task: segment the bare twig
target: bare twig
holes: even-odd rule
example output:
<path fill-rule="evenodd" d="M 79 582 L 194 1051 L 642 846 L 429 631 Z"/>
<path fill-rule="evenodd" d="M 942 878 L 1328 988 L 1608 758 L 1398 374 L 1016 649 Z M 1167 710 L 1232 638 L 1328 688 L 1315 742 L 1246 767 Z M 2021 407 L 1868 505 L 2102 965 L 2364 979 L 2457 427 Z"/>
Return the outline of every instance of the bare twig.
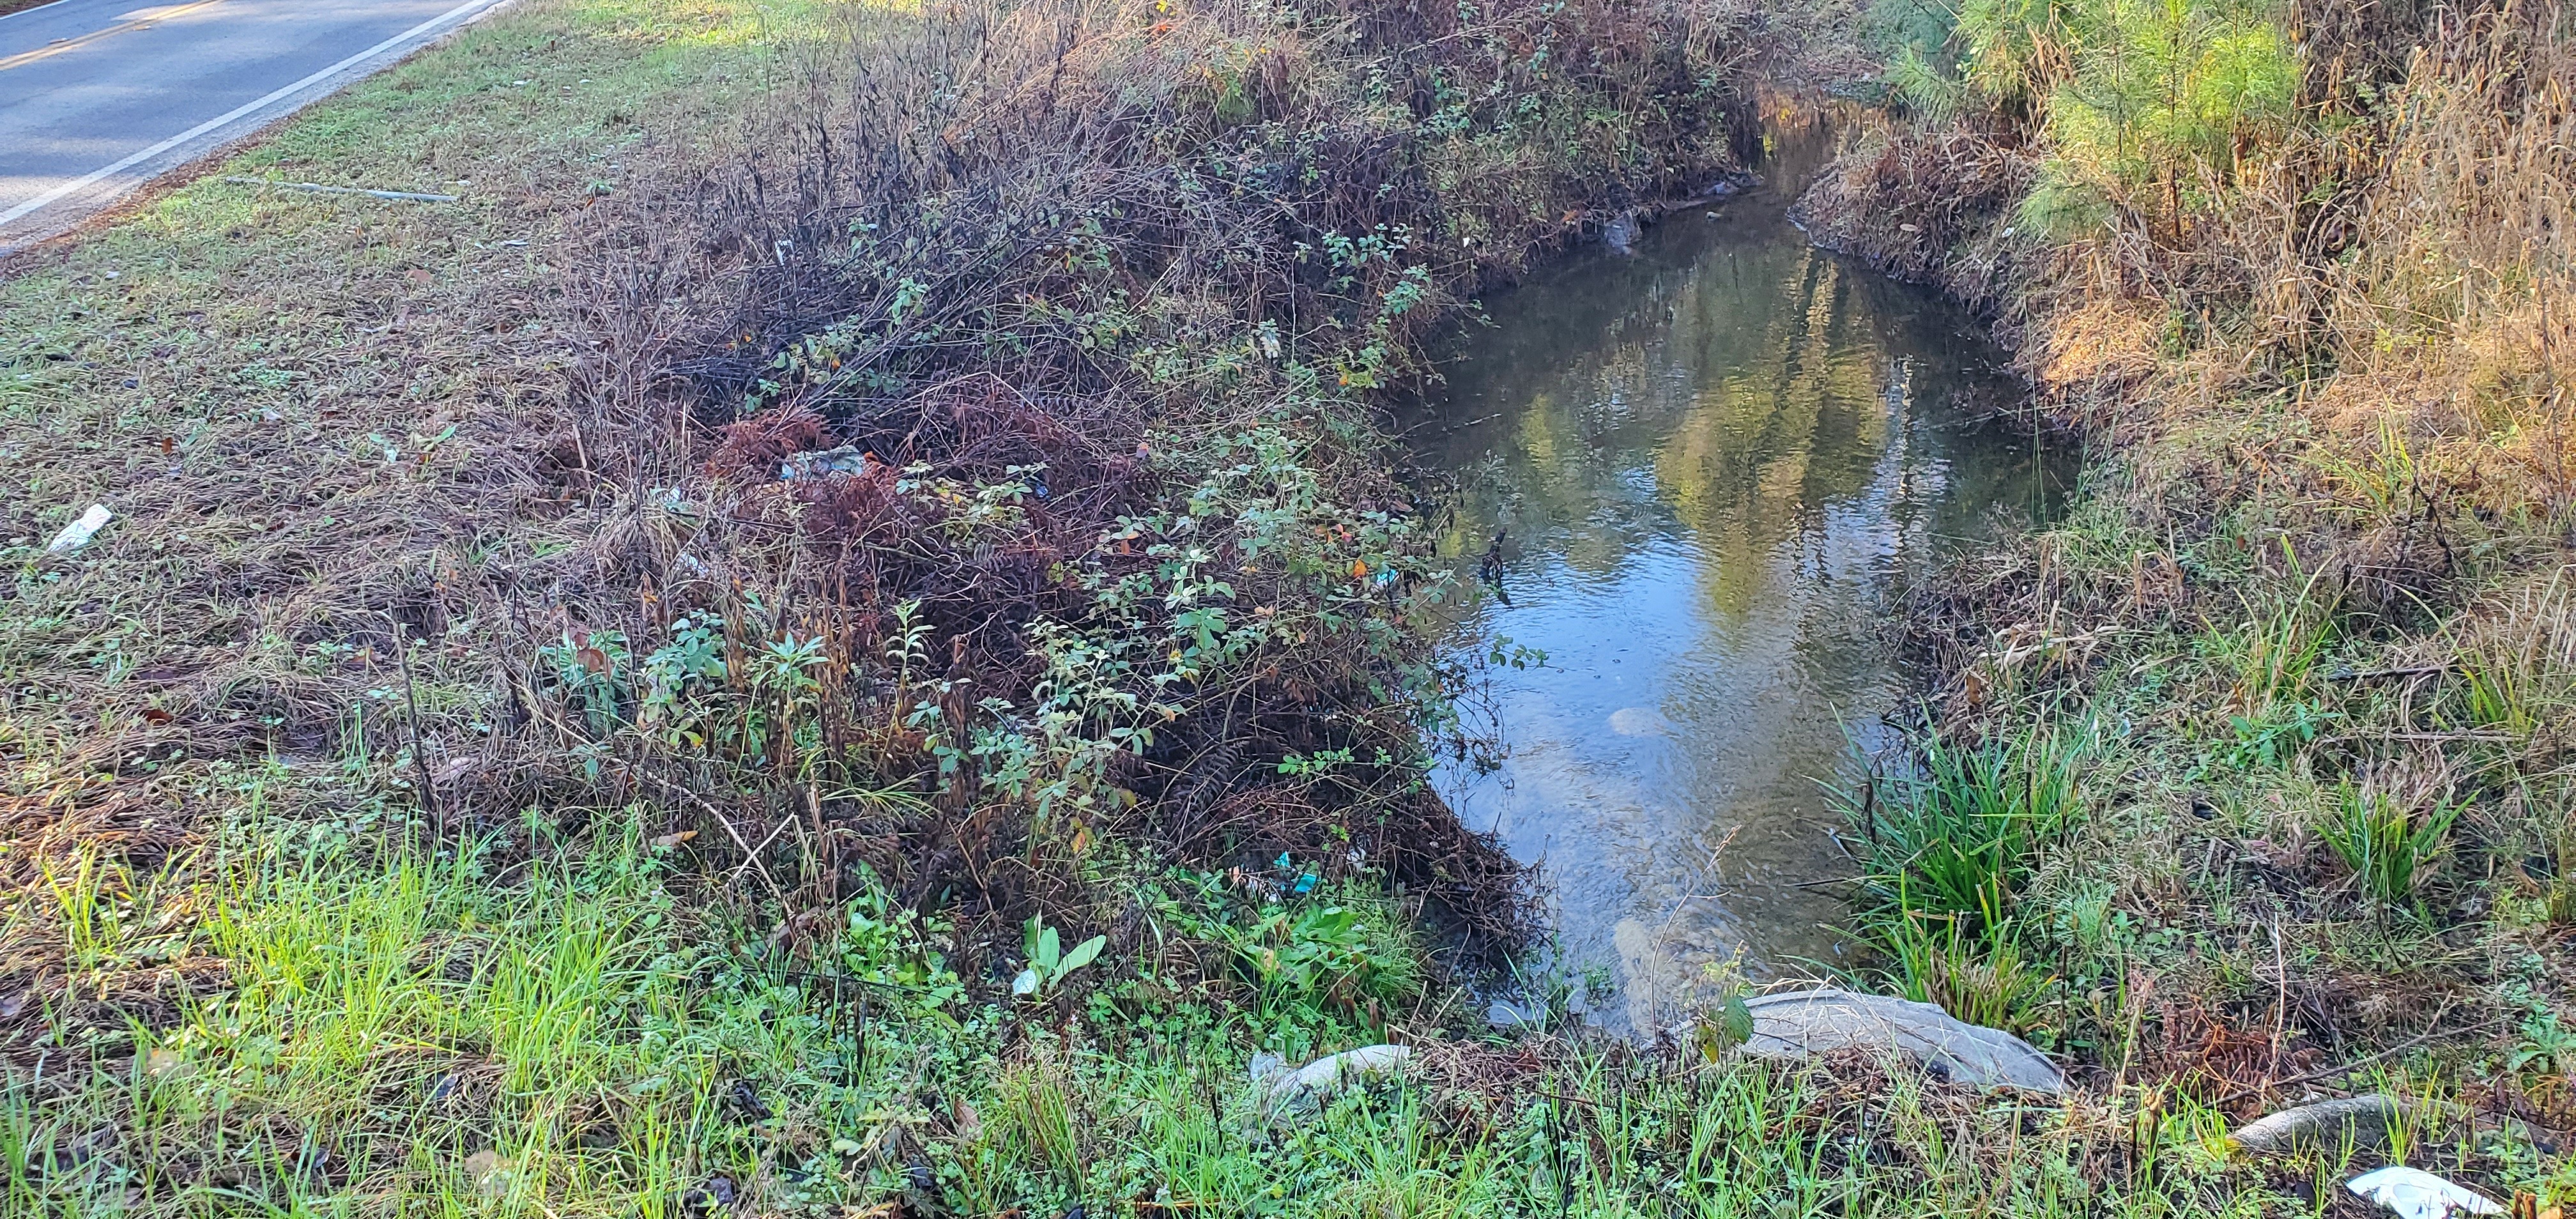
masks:
<path fill-rule="evenodd" d="M 2255 1095 L 2351 1072 L 2398 1055 L 2445 1035 L 2465 1036 L 2483 1032 L 2502 1023 L 2502 1018 L 2494 1018 L 2462 1029 L 2444 1030 L 2438 1027 L 2441 1013 L 2437 1013 L 2434 1028 L 2398 1044 L 2346 1063 L 2279 1080 L 2272 1080 L 2238 1090 L 2211 1103 L 2211 1107 L 2218 1108 Z"/>
<path fill-rule="evenodd" d="M 419 797 L 424 811 L 430 815 L 435 836 L 444 839 L 446 828 L 432 775 L 427 764 L 425 742 L 422 731 L 414 676 L 410 656 L 411 642 L 408 629 L 397 616 L 387 614 L 394 628 L 394 646 L 403 680 L 412 758 L 419 787 Z"/>
<path fill-rule="evenodd" d="M 650 772 L 644 772 L 644 776 L 671 792 L 688 798 L 714 819 L 727 834 L 746 854 L 746 865 L 757 872 L 783 910 L 787 904 L 784 892 L 767 870 L 758 853 L 724 813 L 697 793 Z"/>

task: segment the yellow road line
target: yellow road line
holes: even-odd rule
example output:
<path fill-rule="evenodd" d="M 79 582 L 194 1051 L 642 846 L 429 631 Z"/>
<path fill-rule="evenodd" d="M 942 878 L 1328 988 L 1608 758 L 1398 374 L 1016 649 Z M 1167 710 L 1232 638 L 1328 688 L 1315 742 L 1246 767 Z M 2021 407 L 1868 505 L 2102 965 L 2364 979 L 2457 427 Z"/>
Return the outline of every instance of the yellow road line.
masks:
<path fill-rule="evenodd" d="M 140 29 L 222 1 L 220 0 L 195 0 L 195 2 L 158 12 L 151 16 L 126 22 L 74 38 L 53 43 L 39 49 L 0 59 L 0 71 L 8 70 L 71 50 L 117 33 Z"/>

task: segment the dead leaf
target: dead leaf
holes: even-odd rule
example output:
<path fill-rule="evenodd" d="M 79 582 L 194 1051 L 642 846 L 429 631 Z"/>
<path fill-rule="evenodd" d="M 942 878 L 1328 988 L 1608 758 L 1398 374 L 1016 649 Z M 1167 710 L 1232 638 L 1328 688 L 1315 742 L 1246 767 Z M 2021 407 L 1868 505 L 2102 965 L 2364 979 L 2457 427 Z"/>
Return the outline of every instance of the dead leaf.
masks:
<path fill-rule="evenodd" d="M 156 726 L 165 725 L 172 722 L 175 717 L 169 712 L 159 708 L 146 707 L 141 713 L 141 717 L 149 724 Z"/>
<path fill-rule="evenodd" d="M 423 285 L 431 283 L 434 277 L 432 272 L 424 268 L 414 268 L 406 272 L 406 276 L 412 283 Z"/>
<path fill-rule="evenodd" d="M 699 834 L 697 830 L 685 830 L 652 838 L 649 844 L 654 851 L 662 851 L 672 849 L 691 841 Z"/>

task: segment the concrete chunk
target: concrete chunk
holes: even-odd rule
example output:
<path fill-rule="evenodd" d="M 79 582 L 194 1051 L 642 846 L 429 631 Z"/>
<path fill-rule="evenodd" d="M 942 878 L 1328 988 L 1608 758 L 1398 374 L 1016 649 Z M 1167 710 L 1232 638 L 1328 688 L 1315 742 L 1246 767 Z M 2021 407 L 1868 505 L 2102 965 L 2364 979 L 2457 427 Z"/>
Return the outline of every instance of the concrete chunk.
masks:
<path fill-rule="evenodd" d="M 1902 1052 L 1944 1079 L 1985 1090 L 2008 1088 L 2047 1093 L 2061 1092 L 2067 1087 L 2063 1073 L 2033 1046 L 2009 1033 L 1961 1022 L 1934 1005 L 1831 988 L 1769 993 L 1745 1000 L 1754 1027 L 1742 1050 L 1756 1058 L 1795 1059 L 1852 1046 Z"/>

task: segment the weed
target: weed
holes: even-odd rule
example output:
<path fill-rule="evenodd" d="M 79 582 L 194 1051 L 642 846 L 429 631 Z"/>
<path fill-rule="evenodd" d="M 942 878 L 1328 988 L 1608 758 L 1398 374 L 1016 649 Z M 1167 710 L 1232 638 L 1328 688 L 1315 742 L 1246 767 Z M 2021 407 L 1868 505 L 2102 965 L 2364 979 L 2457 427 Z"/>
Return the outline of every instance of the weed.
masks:
<path fill-rule="evenodd" d="M 2562 1027 L 2558 1012 L 2543 1009 L 2528 1016 L 2519 1029 L 2519 1043 L 2507 1061 L 2507 1070 L 2520 1071 L 2536 1065 L 2565 1077 L 2576 1078 L 2576 1031 Z"/>
<path fill-rule="evenodd" d="M 2084 729 L 2075 729 L 1962 747 L 1931 736 L 1918 742 L 1919 771 L 1889 784 L 1890 799 L 1876 800 L 1875 787 L 1861 794 L 1841 793 L 1838 801 L 1870 850 L 1872 908 L 1902 914 L 1926 913 L 1955 920 L 1971 934 L 2003 920 L 2026 879 L 2039 846 L 2065 833 L 2082 815 L 2083 801 L 2078 782 L 2091 748 Z"/>
<path fill-rule="evenodd" d="M 2392 794 L 2347 782 L 2339 786 L 2336 803 L 2319 828 L 2320 835 L 2352 872 L 2360 891 L 2370 899 L 2390 905 L 2411 905 L 2446 849 L 2446 838 L 2461 809 L 2448 801 L 2436 801 L 2418 814 Z"/>
<path fill-rule="evenodd" d="M 1876 937 L 1881 951 L 1893 959 L 1886 971 L 1902 997 L 1935 1004 L 1962 1021 L 2020 1032 L 2034 1029 L 2052 978 L 2031 968 L 2024 959 L 2011 918 L 1995 918 L 1970 937 L 1964 920 L 1909 912 L 1884 925 Z"/>
<path fill-rule="evenodd" d="M 1041 1001 L 1067 977 L 1093 962 L 1107 943 L 1106 935 L 1096 935 L 1075 946 L 1070 952 L 1063 951 L 1057 928 L 1042 925 L 1040 917 L 1032 914 L 1025 927 L 1025 966 L 1014 979 L 1011 988 L 1012 995 Z"/>
<path fill-rule="evenodd" d="M 2302 699 L 2272 704 L 2260 715 L 2230 715 L 2227 721 L 2234 740 L 2214 761 L 2228 770 L 2279 770 L 2289 767 L 2339 716 Z"/>

